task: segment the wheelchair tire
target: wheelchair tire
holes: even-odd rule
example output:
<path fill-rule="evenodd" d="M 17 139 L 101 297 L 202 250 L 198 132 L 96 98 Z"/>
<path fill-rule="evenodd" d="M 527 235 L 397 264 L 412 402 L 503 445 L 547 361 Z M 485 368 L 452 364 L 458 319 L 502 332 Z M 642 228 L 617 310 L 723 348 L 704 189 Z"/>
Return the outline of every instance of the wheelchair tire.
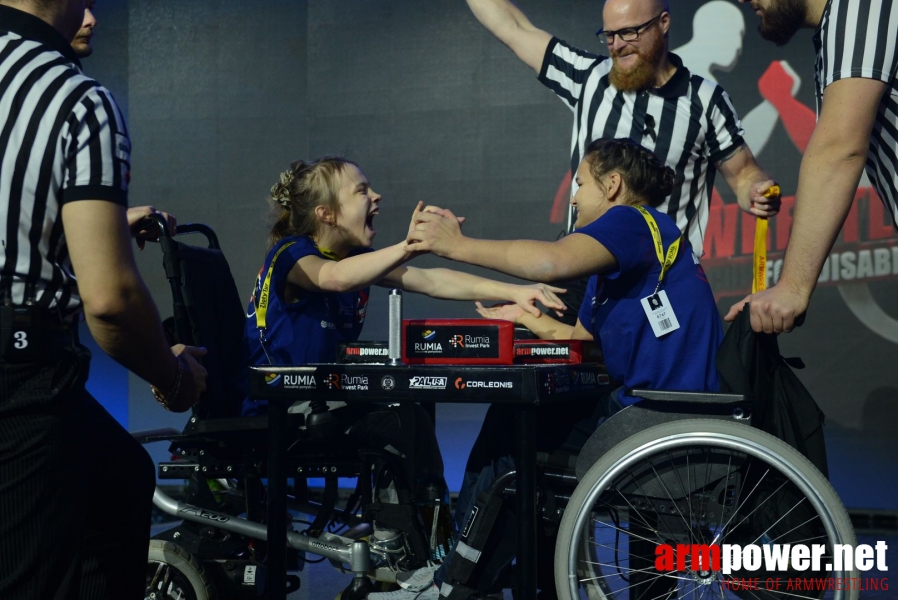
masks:
<path fill-rule="evenodd" d="M 844 505 L 826 478 L 804 456 L 778 438 L 746 425 L 726 420 L 686 419 L 655 426 L 629 437 L 602 456 L 583 477 L 571 497 L 560 524 L 555 559 L 555 576 L 558 599 L 627 600 L 691 597 L 729 599 L 777 600 L 796 597 L 853 600 L 859 596 L 858 590 L 797 591 L 786 587 L 791 578 L 825 578 L 846 579 L 860 577 L 857 569 L 837 571 L 826 564 L 834 544 L 856 544 L 855 534 Z M 675 548 L 680 544 L 826 544 L 820 571 L 739 571 L 726 576 L 710 569 L 692 568 L 690 557 L 684 569 L 661 573 L 653 570 L 657 544 L 670 544 Z M 733 579 L 761 578 L 759 589 L 733 587 Z M 782 586 L 766 589 L 766 578 L 782 578 Z"/>
<path fill-rule="evenodd" d="M 145 600 L 215 600 L 217 596 L 211 580 L 203 567 L 189 551 L 174 543 L 162 540 L 151 540 L 149 545 Z"/>

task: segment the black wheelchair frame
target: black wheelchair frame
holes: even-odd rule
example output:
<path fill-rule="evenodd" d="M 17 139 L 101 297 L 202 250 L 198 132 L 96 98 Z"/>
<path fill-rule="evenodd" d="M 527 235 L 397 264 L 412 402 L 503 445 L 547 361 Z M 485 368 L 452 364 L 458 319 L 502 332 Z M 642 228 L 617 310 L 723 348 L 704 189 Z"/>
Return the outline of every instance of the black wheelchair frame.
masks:
<path fill-rule="evenodd" d="M 245 361 L 241 352 L 245 315 L 231 274 L 214 232 L 203 224 L 179 225 L 176 234 L 198 233 L 206 238 L 205 249 L 173 240 L 162 215 L 152 216 L 160 231 L 163 262 L 172 291 L 174 315 L 166 324 L 171 341 L 208 348 L 203 361 L 210 375 L 204 400 L 195 407 L 183 431 L 168 429 L 134 433 L 142 443 L 169 441 L 174 459 L 158 464 L 159 479 L 187 480 L 187 502 L 176 501 L 157 486 L 153 504 L 163 512 L 184 522 L 153 537 L 150 547 L 146 596 L 155 600 L 166 598 L 260 597 L 264 587 L 267 528 L 265 523 L 263 478 L 267 476 L 268 416 L 238 417 L 241 402 L 245 397 Z M 391 465 L 391 458 L 359 446 L 332 430 L 328 417 L 314 425 L 300 413 L 288 417 L 291 430 L 299 432 L 286 459 L 288 472 L 295 474 L 291 509 L 315 517 L 303 532 L 287 531 L 287 544 L 300 565 L 306 554 L 327 558 L 337 569 L 354 575 L 342 596 L 346 600 L 362 599 L 374 588 L 368 576 L 374 572 L 379 581 L 393 582 L 400 559 L 412 567 L 423 564 L 423 527 L 403 532 L 402 546 L 358 541 L 373 530 L 358 514 L 358 507 L 373 505 L 371 481 Z M 343 509 L 338 510 L 338 478 L 357 478 L 359 484 Z M 307 482 L 310 477 L 325 479 L 320 500 L 312 500 Z M 299 587 L 299 577 L 288 576 L 288 592 Z M 316 406 L 312 414 L 327 417 L 327 406 Z M 339 535 L 330 530 L 348 528 Z M 333 435 L 337 443 L 324 441 Z"/>

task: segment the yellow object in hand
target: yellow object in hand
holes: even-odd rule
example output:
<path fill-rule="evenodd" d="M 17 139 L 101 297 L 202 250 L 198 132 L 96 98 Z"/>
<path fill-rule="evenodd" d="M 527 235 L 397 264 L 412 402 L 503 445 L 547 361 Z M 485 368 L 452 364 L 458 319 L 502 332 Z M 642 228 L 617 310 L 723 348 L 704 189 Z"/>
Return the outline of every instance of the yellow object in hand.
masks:
<path fill-rule="evenodd" d="M 766 217 L 758 217 L 756 221 L 754 244 L 752 294 L 766 289 L 767 274 L 766 270 L 767 262 L 767 243 L 768 221 Z M 777 185 L 771 185 L 763 194 L 764 197 L 769 198 L 780 196 L 780 187 Z"/>

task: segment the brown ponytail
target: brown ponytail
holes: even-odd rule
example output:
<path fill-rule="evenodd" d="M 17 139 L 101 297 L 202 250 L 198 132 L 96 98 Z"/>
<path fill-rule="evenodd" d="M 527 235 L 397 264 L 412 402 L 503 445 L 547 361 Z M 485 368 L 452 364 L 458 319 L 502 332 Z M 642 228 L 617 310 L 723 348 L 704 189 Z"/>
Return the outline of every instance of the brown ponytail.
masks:
<path fill-rule="evenodd" d="M 657 156 L 644 147 L 629 139 L 597 139 L 588 145 L 583 159 L 588 161 L 591 176 L 597 181 L 606 174 L 612 171 L 618 172 L 626 183 L 633 203 L 644 202 L 653 207 L 659 206 L 671 193 L 677 181 L 674 171 L 669 167 L 661 163 Z"/>

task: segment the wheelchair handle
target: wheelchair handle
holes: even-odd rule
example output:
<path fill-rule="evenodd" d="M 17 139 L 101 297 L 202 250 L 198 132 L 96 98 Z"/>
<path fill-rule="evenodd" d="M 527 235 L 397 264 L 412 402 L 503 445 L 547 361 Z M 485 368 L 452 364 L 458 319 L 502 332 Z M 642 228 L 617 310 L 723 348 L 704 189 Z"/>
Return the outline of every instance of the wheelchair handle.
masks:
<path fill-rule="evenodd" d="M 216 234 L 209 226 L 202 223 L 188 223 L 186 224 L 178 225 L 176 229 L 176 235 L 195 233 L 202 234 L 206 239 L 208 249 L 220 249 L 219 241 Z M 140 223 L 151 224 L 157 228 L 160 236 L 169 239 L 172 237 L 167 219 L 160 212 L 155 212 L 141 220 Z"/>

